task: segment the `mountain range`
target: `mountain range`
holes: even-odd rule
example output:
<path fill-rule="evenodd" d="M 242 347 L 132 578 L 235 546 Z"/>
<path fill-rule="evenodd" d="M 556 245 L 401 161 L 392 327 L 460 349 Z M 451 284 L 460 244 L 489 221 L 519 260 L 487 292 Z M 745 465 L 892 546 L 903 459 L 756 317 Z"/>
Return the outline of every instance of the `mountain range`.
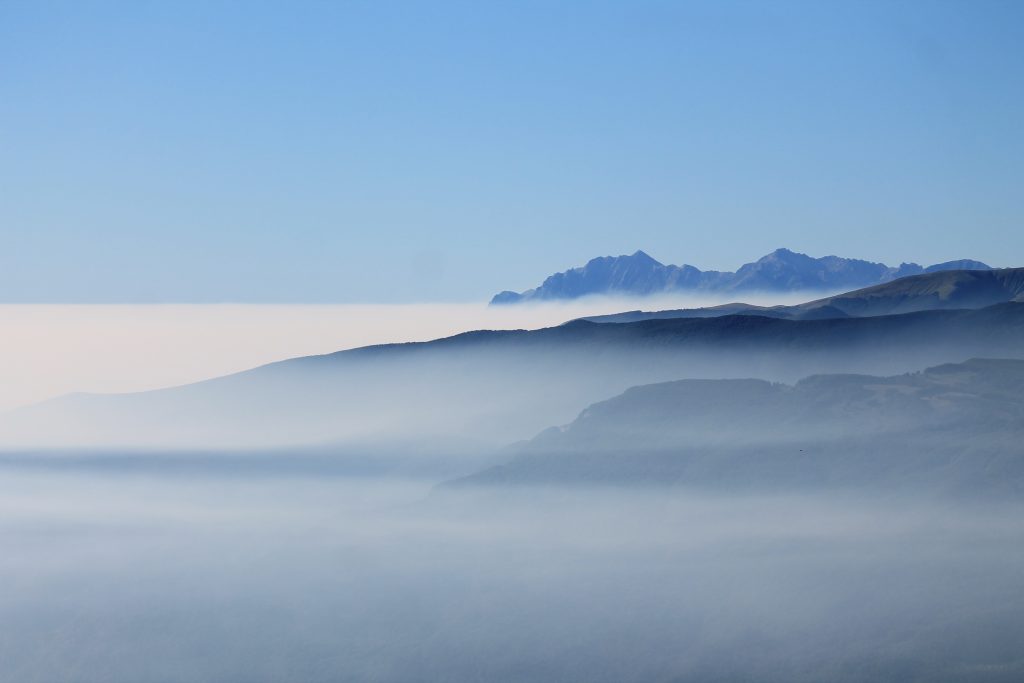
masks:
<path fill-rule="evenodd" d="M 1011 301 L 1024 301 L 1024 269 L 992 269 L 978 270 L 938 271 L 930 274 L 906 277 L 887 283 L 791 306 L 758 306 L 738 302 L 702 308 L 653 311 L 632 311 L 584 318 L 592 322 L 617 323 L 654 319 L 707 317 L 727 315 L 753 315 L 790 319 L 815 319 L 888 315 L 929 310 L 974 309 Z"/>
<path fill-rule="evenodd" d="M 889 375 L 974 357 L 1024 358 L 1024 268 L 984 272 L 941 272 L 918 276 L 834 298 L 828 305 L 813 302 L 816 315 L 786 317 L 753 313 L 646 319 L 615 323 L 580 320 L 541 330 L 475 331 L 429 342 L 384 345 L 288 360 L 196 384 L 135 394 L 67 396 L 0 415 L 0 447 L 257 448 L 388 440 L 416 444 L 463 438 L 471 451 L 479 445 L 494 447 L 530 437 L 551 424 L 565 424 L 585 406 L 635 386 L 681 379 L 738 379 L 754 377 L 773 382 L 793 382 L 811 374 L 846 373 Z"/>
<path fill-rule="evenodd" d="M 904 277 L 953 270 L 986 270 L 991 267 L 981 262 L 967 259 L 947 262 L 925 267 L 915 263 L 903 263 L 897 267 L 869 261 L 831 256 L 816 258 L 781 248 L 733 272 L 703 271 L 691 265 L 665 265 L 640 250 L 628 255 L 599 257 L 591 260 L 585 265 L 549 276 L 540 286 L 523 292 L 504 291 L 492 297 L 491 304 L 509 304 L 536 301 L 573 299 L 591 295 L 614 295 L 637 296 L 685 292 L 725 293 L 748 292 L 840 291 L 876 285 Z"/>

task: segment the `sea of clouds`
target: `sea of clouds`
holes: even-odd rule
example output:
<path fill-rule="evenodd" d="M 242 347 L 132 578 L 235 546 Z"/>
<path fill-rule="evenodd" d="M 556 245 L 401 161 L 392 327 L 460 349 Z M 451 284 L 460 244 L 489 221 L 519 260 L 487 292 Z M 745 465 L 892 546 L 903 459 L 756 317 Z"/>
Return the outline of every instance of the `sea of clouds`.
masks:
<path fill-rule="evenodd" d="M 570 319 L 636 309 L 653 310 L 707 306 L 727 303 L 736 297 L 675 297 L 625 298 L 595 297 L 568 302 L 493 307 L 480 303 L 289 305 L 220 304 L 188 305 L 0 305 L 0 379 L 0 412 L 72 392 L 111 393 L 140 391 L 184 384 L 244 370 L 285 358 L 326 353 L 373 344 L 429 340 L 476 329 L 533 329 L 560 324 Z M 804 292 L 786 295 L 744 296 L 743 301 L 761 305 L 797 303 L 812 297 Z"/>

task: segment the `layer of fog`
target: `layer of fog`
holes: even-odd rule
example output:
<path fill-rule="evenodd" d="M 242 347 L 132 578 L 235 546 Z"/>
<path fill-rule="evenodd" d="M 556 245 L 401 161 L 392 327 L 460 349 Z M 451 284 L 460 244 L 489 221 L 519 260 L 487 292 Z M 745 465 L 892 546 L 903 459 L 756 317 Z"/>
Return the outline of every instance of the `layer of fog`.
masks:
<path fill-rule="evenodd" d="M 1017 350 L 994 346 L 996 339 L 964 345 L 952 336 L 919 343 L 917 337 L 899 338 L 882 343 L 857 338 L 816 346 L 768 343 L 766 347 L 659 346 L 659 340 L 619 343 L 572 338 L 565 344 L 517 336 L 509 340 L 463 342 L 316 359 L 280 365 L 210 383 L 146 394 L 104 397 L 73 397 L 0 415 L 0 448 L 30 448 L 261 449 L 343 444 L 383 449 L 458 450 L 470 456 L 533 436 L 547 428 L 568 423 L 591 403 L 607 399 L 633 386 L 680 379 L 760 378 L 788 384 L 814 373 L 856 372 L 877 375 L 892 375 L 976 356 L 1001 357 L 1020 356 L 1019 339 L 1010 340 Z"/>
<path fill-rule="evenodd" d="M 0 411 L 73 392 L 109 393 L 139 391 L 173 386 L 236 372 L 281 359 L 330 352 L 372 344 L 428 340 L 475 329 L 532 329 L 559 324 L 573 318 L 637 309 L 654 310 L 716 305 L 733 299 L 718 297 L 675 296 L 671 297 L 622 298 L 594 297 L 570 302 L 491 307 L 481 304 L 323 305 L 0 305 Z M 744 295 L 742 300 L 757 304 L 792 304 L 816 297 L 817 293 L 781 295 Z"/>
<path fill-rule="evenodd" d="M 329 476 L 231 477 L 155 477 L 80 470 L 0 468 L 0 680 L 129 682 L 260 681 L 634 681 L 1011 681 L 1024 676 L 1024 518 L 1018 505 L 975 506 L 847 497 L 703 497 L 601 490 L 552 491 L 522 490 L 515 495 L 430 493 L 431 481 L 353 480 Z"/>

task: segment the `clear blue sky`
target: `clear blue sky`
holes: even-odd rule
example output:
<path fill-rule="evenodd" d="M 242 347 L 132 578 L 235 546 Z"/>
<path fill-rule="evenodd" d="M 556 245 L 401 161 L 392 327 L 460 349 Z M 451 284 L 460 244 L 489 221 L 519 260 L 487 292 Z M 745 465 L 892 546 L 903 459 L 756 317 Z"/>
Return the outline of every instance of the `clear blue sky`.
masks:
<path fill-rule="evenodd" d="M 0 301 L 407 301 L 484 299 L 499 289 L 533 286 L 545 275 L 600 255 L 645 250 L 663 261 L 729 269 L 782 245 L 819 256 L 829 253 L 893 262 L 977 258 L 1001 266 L 1024 265 L 1024 2 L 907 2 L 381 2 L 0 2 Z"/>

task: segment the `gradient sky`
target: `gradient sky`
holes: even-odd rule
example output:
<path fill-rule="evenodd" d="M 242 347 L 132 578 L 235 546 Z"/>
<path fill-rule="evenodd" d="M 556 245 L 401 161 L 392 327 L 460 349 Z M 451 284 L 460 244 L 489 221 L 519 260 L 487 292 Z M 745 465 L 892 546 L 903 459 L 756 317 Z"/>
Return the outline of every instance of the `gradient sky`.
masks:
<path fill-rule="evenodd" d="M 338 2 L 0 2 L 0 300 L 11 302 L 401 302 L 482 300 L 501 289 L 526 289 L 548 274 L 602 255 L 645 250 L 663 261 L 730 270 L 779 246 L 891 262 L 977 258 L 999 266 L 1024 265 L 1024 2 L 955 2 Z"/>

